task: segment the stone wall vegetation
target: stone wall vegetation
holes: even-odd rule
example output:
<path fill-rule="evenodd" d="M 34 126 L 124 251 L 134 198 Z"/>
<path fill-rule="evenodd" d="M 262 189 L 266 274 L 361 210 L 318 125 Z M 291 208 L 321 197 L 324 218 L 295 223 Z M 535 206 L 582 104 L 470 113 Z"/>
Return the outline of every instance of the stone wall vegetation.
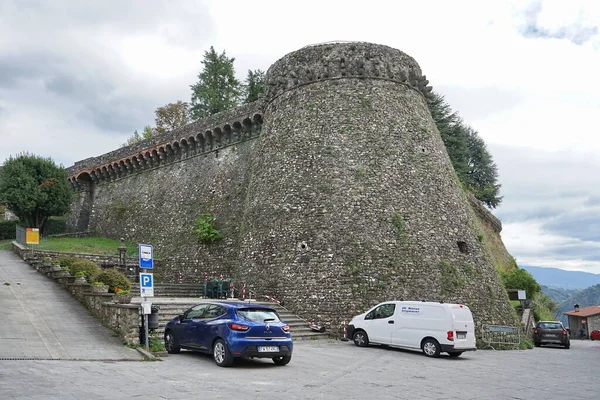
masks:
<path fill-rule="evenodd" d="M 266 73 L 266 92 L 261 101 L 196 123 L 135 146 L 76 163 L 70 170 L 71 182 L 80 195 L 73 203 L 69 226 L 109 237 L 153 244 L 163 257 L 160 272 L 164 282 L 201 283 L 205 276 L 223 275 L 247 284 L 256 294 L 273 296 L 300 315 L 335 332 L 343 321 L 386 299 L 416 299 L 464 303 L 472 308 L 477 323 L 515 323 L 515 315 L 495 268 L 510 258 L 500 239 L 501 222 L 464 191 L 458 180 L 426 103 L 432 90 L 415 59 L 396 49 L 367 43 L 333 43 L 302 48 L 278 60 Z M 210 226 L 223 237 L 217 241 L 200 240 L 196 233 L 198 219 L 210 214 Z"/>

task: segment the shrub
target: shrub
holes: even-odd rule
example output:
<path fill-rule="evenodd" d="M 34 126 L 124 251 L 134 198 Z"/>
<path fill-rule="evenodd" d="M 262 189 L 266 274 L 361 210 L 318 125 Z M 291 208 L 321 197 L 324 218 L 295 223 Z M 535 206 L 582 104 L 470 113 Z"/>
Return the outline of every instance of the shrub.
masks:
<path fill-rule="evenodd" d="M 214 215 L 210 214 L 201 214 L 196 221 L 196 225 L 195 234 L 199 241 L 209 243 L 217 241 L 222 238 L 221 234 L 217 231 L 213 225 Z"/>
<path fill-rule="evenodd" d="M 17 238 L 16 237 L 16 226 L 18 221 L 14 220 L 7 220 L 3 221 L 0 221 L 0 240 L 13 239 Z"/>
<path fill-rule="evenodd" d="M 43 233 L 46 237 L 46 235 L 52 235 L 59 234 L 67 232 L 67 225 L 66 227 L 67 217 L 49 217 L 45 223 L 43 229 Z"/>
<path fill-rule="evenodd" d="M 60 257 L 55 260 L 63 267 L 71 267 L 72 264 L 76 262 L 82 260 L 82 259 L 74 257 Z"/>
<path fill-rule="evenodd" d="M 117 287 L 123 291 L 129 291 L 131 288 L 131 283 L 128 277 L 123 273 L 115 269 L 107 269 L 102 271 L 95 277 L 94 281 L 101 281 L 109 286 L 109 292 L 114 293 Z"/>
<path fill-rule="evenodd" d="M 92 282 L 94 278 L 98 273 L 100 269 L 98 265 L 91 261 L 86 259 L 77 259 L 68 266 L 72 274 L 76 274 L 80 271 L 84 273 L 87 281 Z"/>

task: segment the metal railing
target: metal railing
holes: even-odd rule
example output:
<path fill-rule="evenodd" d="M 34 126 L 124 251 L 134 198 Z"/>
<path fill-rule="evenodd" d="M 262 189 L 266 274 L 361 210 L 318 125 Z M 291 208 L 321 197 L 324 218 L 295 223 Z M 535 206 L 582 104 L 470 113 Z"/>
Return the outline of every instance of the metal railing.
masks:
<path fill-rule="evenodd" d="M 20 226 L 17 223 L 16 228 L 16 241 L 21 244 L 24 245 L 26 245 L 26 232 L 25 228 Z"/>
<path fill-rule="evenodd" d="M 486 325 L 482 325 L 482 341 L 486 344 L 482 349 L 490 348 L 496 350 L 493 345 L 500 346 L 513 346 L 518 349 L 520 347 L 521 339 L 521 331 L 520 327 L 503 325 Z"/>

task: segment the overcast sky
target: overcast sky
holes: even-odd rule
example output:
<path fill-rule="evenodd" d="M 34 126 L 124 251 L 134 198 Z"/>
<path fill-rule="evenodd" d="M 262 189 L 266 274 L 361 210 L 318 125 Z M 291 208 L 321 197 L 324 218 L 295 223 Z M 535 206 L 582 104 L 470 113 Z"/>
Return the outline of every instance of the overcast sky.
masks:
<path fill-rule="evenodd" d="M 129 1 L 123 0 L 81 1 L 0 0 L 0 161 L 24 151 L 48 157 L 65 166 L 118 148 L 134 131 L 154 122 L 154 109 L 170 102 L 190 100 L 190 85 L 196 82 L 204 52 L 212 45 L 234 58 L 238 77 L 243 80 L 248 69 L 267 69 L 278 58 L 308 44 L 339 40 L 367 41 L 392 46 L 414 56 L 433 86 L 485 140 L 497 164 L 504 202 L 494 213 L 503 221 L 503 241 L 521 266 L 551 267 L 600 273 L 600 143 L 597 119 L 600 115 L 600 2 L 594 0 L 490 2 L 484 1 L 275 1 Z"/>

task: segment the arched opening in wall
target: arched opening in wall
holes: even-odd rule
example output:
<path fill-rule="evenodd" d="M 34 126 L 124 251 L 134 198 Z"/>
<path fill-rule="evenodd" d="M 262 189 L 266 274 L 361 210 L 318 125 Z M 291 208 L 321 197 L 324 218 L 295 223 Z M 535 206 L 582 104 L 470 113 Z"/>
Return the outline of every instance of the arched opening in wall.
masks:
<path fill-rule="evenodd" d="M 105 179 L 110 179 L 109 172 L 106 166 L 103 166 L 101 169 L 101 176 Z"/>
<path fill-rule="evenodd" d="M 245 118 L 242 123 L 243 123 L 242 135 L 242 139 L 245 138 L 251 137 L 252 135 L 252 122 L 250 118 Z"/>
<path fill-rule="evenodd" d="M 139 155 L 135 156 L 133 156 L 131 160 L 133 170 L 135 171 L 135 170 L 139 169 L 140 166 Z"/>
<path fill-rule="evenodd" d="M 179 142 L 175 142 L 170 146 L 172 146 L 173 154 L 176 157 L 180 156 L 182 152 L 181 149 Z"/>
<path fill-rule="evenodd" d="M 235 142 L 239 141 L 241 138 L 242 130 L 242 126 L 240 122 L 239 121 L 235 121 L 237 122 L 234 122 L 233 127 L 232 141 Z"/>
<path fill-rule="evenodd" d="M 152 153 L 148 151 L 144 153 L 142 157 L 143 157 L 143 167 L 146 168 L 151 167 L 152 161 Z"/>
<path fill-rule="evenodd" d="M 258 114 L 255 114 L 253 118 L 253 130 L 255 135 L 257 135 L 261 132 L 262 128 L 263 120 L 262 115 Z"/>
<path fill-rule="evenodd" d="M 466 242 L 462 241 L 457 241 L 457 244 L 460 252 L 464 254 L 468 254 L 469 252 L 468 246 Z"/>
<path fill-rule="evenodd" d="M 152 150 L 151 155 L 152 165 L 153 167 L 159 165 L 161 156 L 160 157 L 159 151 L 163 154 L 164 154 L 164 149 L 160 148 L 158 151 L 157 149 Z"/>
<path fill-rule="evenodd" d="M 77 216 L 76 227 L 77 232 L 82 232 L 87 230 L 90 222 L 91 213 L 93 201 L 94 185 L 91 177 L 86 171 L 78 175 L 76 179 L 79 187 L 83 189 L 79 199 L 81 199 L 79 213 Z"/>
<path fill-rule="evenodd" d="M 201 134 L 199 134 L 196 136 L 197 146 L 197 151 L 200 152 L 204 152 L 205 150 L 206 141 L 205 137 Z"/>
<path fill-rule="evenodd" d="M 182 156 L 183 157 L 187 156 L 189 150 L 188 141 L 185 139 L 181 139 L 181 140 L 179 143 L 180 148 Z"/>
<path fill-rule="evenodd" d="M 223 142 L 223 135 L 221 129 L 217 127 L 213 131 L 215 142 L 216 147 L 222 147 L 224 143 Z"/>
<path fill-rule="evenodd" d="M 121 160 L 118 164 L 117 169 L 118 167 L 119 175 L 121 176 L 125 175 L 127 172 L 126 164 L 124 160 Z"/>
<path fill-rule="evenodd" d="M 111 165 L 112 173 L 112 174 L 115 178 L 119 178 L 120 176 L 119 170 L 119 166 L 116 162 Z"/>
<path fill-rule="evenodd" d="M 190 136 L 187 140 L 188 147 L 187 148 L 188 154 L 191 155 L 195 154 L 197 149 L 197 143 L 194 137 L 192 136 Z"/>
<path fill-rule="evenodd" d="M 230 125 L 229 124 L 225 124 L 223 128 L 223 134 L 224 144 L 231 144 L 232 142 L 232 129 Z"/>
<path fill-rule="evenodd" d="M 163 148 L 165 149 L 161 148 L 163 150 L 164 154 L 160 154 L 161 156 L 161 162 L 165 162 L 169 161 L 168 159 L 172 157 L 174 153 L 172 146 L 169 144 L 168 144 Z"/>
<path fill-rule="evenodd" d="M 208 130 L 205 132 L 206 148 L 205 150 L 208 151 L 213 149 L 215 145 L 215 143 L 212 131 Z"/>

